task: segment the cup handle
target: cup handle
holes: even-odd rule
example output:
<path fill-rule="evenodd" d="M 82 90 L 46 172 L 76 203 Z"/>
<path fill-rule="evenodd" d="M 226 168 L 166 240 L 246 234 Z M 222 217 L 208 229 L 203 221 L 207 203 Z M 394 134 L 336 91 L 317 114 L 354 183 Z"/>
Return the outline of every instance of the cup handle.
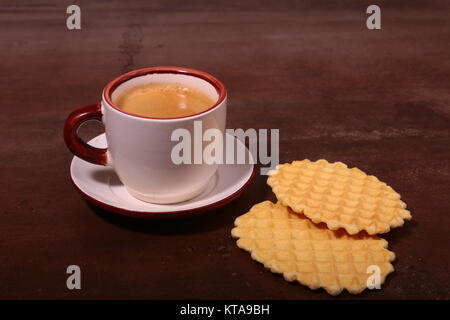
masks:
<path fill-rule="evenodd" d="M 107 156 L 107 148 L 96 148 L 89 145 L 80 138 L 77 133 L 80 126 L 85 122 L 89 120 L 96 120 L 101 121 L 102 117 L 101 107 L 101 103 L 97 103 L 97 104 L 85 106 L 74 110 L 68 117 L 64 126 L 64 139 L 67 146 L 72 153 L 82 159 L 91 163 L 101 165 L 107 165 L 108 161 Z"/>

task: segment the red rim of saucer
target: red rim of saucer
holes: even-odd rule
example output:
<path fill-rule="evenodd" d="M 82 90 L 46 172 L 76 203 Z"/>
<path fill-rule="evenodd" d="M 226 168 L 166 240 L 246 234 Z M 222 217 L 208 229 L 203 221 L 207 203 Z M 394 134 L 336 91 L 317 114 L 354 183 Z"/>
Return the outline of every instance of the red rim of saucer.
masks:
<path fill-rule="evenodd" d="M 197 116 L 212 110 L 220 105 L 225 99 L 227 94 L 226 89 L 222 82 L 213 76 L 205 72 L 193 69 L 183 67 L 171 66 L 163 66 L 159 67 L 152 67 L 135 70 L 122 75 L 109 82 L 104 89 L 103 94 L 104 99 L 111 107 L 120 112 L 134 117 L 146 119 L 159 120 L 163 121 L 166 120 L 183 119 Z M 136 77 L 143 76 L 149 74 L 155 74 L 153 73 L 170 74 L 180 74 L 187 75 L 199 78 L 208 82 L 215 88 L 219 96 L 215 104 L 202 112 L 187 116 L 170 118 L 162 118 L 146 117 L 126 112 L 117 107 L 112 101 L 111 96 L 112 92 L 120 85 L 125 82 Z"/>
<path fill-rule="evenodd" d="M 236 199 L 247 189 L 254 178 L 256 171 L 256 165 L 253 163 L 252 173 L 248 179 L 240 188 L 230 195 L 220 200 L 210 204 L 195 208 L 168 212 L 162 212 L 140 211 L 128 210 L 105 203 L 94 198 L 83 191 L 78 187 L 73 179 L 72 174 L 70 177 L 73 185 L 80 195 L 86 199 L 86 200 L 94 205 L 110 212 L 117 213 L 121 215 L 135 218 L 156 219 L 162 219 L 184 217 L 190 215 L 194 215 L 206 212 L 223 206 Z"/>

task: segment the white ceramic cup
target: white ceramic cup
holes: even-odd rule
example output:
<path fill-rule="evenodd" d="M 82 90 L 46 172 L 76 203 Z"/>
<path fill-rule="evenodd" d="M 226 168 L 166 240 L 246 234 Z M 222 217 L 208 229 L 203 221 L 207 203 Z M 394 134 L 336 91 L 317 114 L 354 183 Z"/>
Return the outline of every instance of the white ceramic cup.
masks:
<path fill-rule="evenodd" d="M 201 121 L 203 131 L 211 128 L 218 129 L 223 133 L 225 129 L 227 96 L 226 89 L 218 79 L 204 72 L 180 67 L 153 67 L 133 71 L 118 77 L 109 83 L 103 91 L 101 103 L 80 108 L 72 112 L 67 119 L 64 128 L 64 136 L 66 144 L 73 154 L 91 163 L 113 167 L 118 176 L 130 194 L 143 201 L 155 203 L 174 203 L 183 201 L 193 198 L 202 192 L 217 169 L 217 164 L 174 164 L 171 158 L 172 148 L 179 142 L 170 140 L 173 131 L 180 128 L 187 129 L 194 138 L 194 121 Z M 138 116 L 124 112 L 113 103 L 117 95 L 130 88 L 151 82 L 184 84 L 198 89 L 212 97 L 216 102 L 212 107 L 200 113 L 184 117 L 162 119 Z M 99 149 L 86 144 L 77 134 L 78 129 L 83 122 L 94 119 L 99 120 L 104 123 L 108 149 Z"/>

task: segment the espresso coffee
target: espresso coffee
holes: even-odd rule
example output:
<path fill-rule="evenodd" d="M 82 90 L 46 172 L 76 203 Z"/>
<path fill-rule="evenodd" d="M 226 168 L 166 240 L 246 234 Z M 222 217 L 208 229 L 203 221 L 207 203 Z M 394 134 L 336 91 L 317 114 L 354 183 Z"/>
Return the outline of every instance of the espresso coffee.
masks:
<path fill-rule="evenodd" d="M 208 109 L 214 105 L 215 101 L 208 95 L 198 89 L 184 85 L 175 83 L 149 83 L 149 84 L 138 86 L 127 90 L 114 99 L 115 105 L 125 112 L 140 116 L 156 118 L 174 118 L 188 116 L 200 113 Z"/>

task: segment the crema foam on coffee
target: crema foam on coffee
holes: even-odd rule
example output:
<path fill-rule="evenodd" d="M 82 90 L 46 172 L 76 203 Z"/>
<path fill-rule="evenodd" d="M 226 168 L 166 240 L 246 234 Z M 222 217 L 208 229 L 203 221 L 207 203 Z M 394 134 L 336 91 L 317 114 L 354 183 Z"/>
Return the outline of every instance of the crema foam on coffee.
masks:
<path fill-rule="evenodd" d="M 214 105 L 216 101 L 206 94 L 198 89 L 181 84 L 173 83 L 149 83 L 149 84 L 138 86 L 127 90 L 114 99 L 114 103 L 117 107 L 126 112 L 132 114 L 146 117 L 159 118 L 174 118 L 194 115 L 202 112 L 208 109 Z"/>

